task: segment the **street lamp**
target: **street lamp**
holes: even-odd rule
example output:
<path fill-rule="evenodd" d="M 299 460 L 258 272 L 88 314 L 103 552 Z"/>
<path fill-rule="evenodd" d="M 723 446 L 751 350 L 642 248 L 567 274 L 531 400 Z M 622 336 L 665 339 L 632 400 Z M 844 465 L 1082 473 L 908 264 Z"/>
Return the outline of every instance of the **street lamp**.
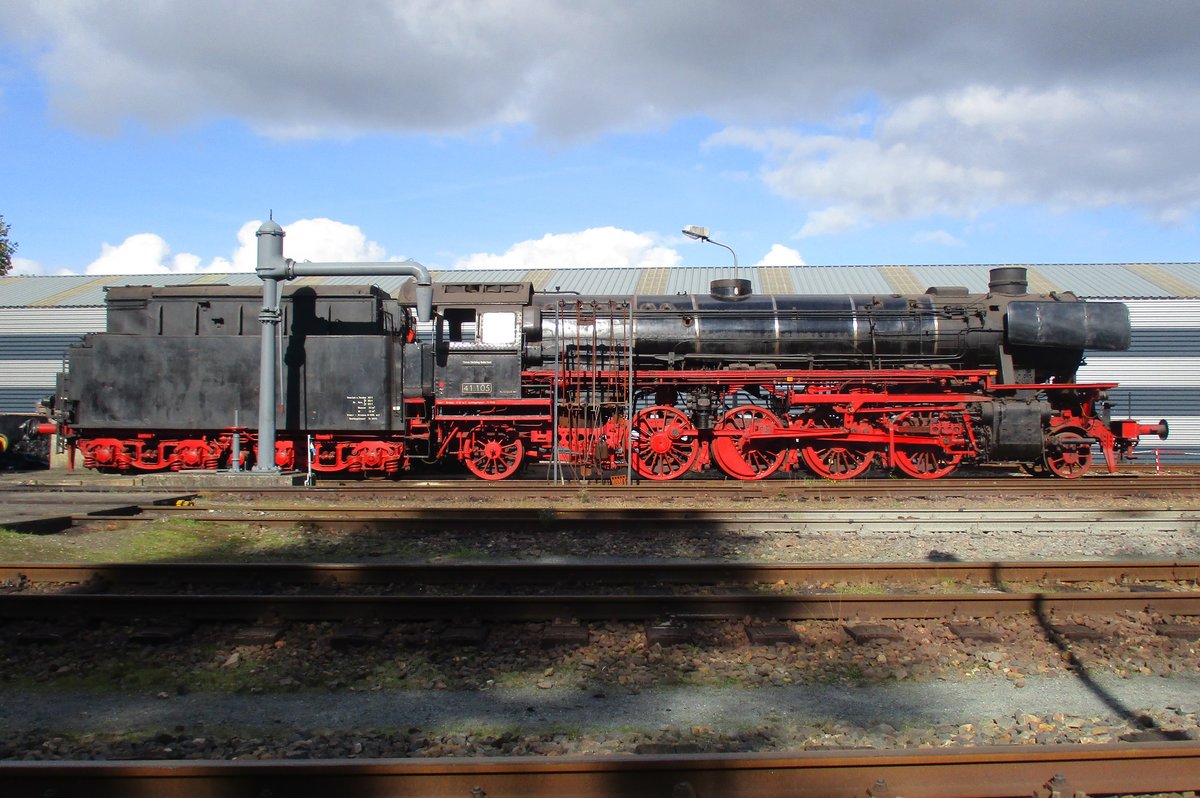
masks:
<path fill-rule="evenodd" d="M 750 281 L 745 279 L 739 279 L 739 265 L 737 255 L 733 248 L 710 238 L 708 228 L 694 225 L 687 225 L 682 229 L 682 233 L 689 238 L 706 242 L 725 248 L 732 254 L 734 263 L 733 278 L 713 280 L 710 284 L 710 292 L 714 297 L 726 299 L 740 299 L 750 295 L 752 291 Z"/>
<path fill-rule="evenodd" d="M 736 252 L 729 246 L 711 239 L 709 236 L 708 228 L 694 225 L 689 225 L 682 228 L 682 233 L 686 236 L 695 240 L 699 240 L 722 247 L 730 251 L 733 257 L 734 263 L 734 279 L 738 279 L 738 272 L 739 266 Z"/>

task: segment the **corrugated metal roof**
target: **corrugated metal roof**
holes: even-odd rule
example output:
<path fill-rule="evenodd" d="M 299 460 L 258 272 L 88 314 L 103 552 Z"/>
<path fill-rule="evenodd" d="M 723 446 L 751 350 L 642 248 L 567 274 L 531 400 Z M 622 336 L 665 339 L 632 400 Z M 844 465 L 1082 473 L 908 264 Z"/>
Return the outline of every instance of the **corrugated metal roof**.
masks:
<path fill-rule="evenodd" d="M 892 265 L 872 266 L 840 265 L 783 267 L 773 266 L 742 266 L 740 276 L 750 279 L 756 293 L 872 294 L 919 293 L 929 287 L 961 285 L 973 292 L 985 292 L 990 268 L 1017 265 L 1027 268 L 1031 292 L 1072 291 L 1081 296 L 1115 298 L 1200 298 L 1200 263 L 1131 264 L 1042 264 Z M 710 281 L 733 276 L 729 266 L 671 268 L 474 269 L 432 272 L 436 282 L 509 282 L 532 281 L 541 291 L 557 288 L 591 294 L 707 293 Z M 260 282 L 253 272 L 113 276 L 77 275 L 0 278 L 0 307 L 55 307 L 103 305 L 105 285 L 174 285 L 226 283 L 233 285 L 256 285 Z M 305 278 L 309 284 L 352 284 L 370 282 L 393 294 L 408 277 L 339 277 Z"/>
<path fill-rule="evenodd" d="M 660 267 L 643 269 L 633 293 L 644 296 L 651 295 L 661 295 L 666 293 L 669 269 Z"/>
<path fill-rule="evenodd" d="M 1129 270 L 1152 283 L 1159 286 L 1173 296 L 1200 296 L 1200 281 L 1193 281 L 1189 275 L 1183 273 L 1169 271 L 1167 267 L 1159 264 L 1133 264 L 1128 266 Z"/>
<path fill-rule="evenodd" d="M 464 269 L 449 271 L 436 271 L 432 273 L 435 281 L 440 280 L 453 283 L 488 282 L 500 283 L 507 282 L 519 282 L 525 280 L 530 270 L 526 269 Z"/>
<path fill-rule="evenodd" d="M 892 288 L 878 267 L 859 266 L 804 266 L 791 268 L 791 276 L 798 294 L 838 294 L 842 293 L 871 295 L 892 293 Z M 753 281 L 753 273 L 748 275 Z"/>
<path fill-rule="evenodd" d="M 987 291 L 988 277 L 988 269 L 977 266 L 933 265 L 935 266 L 912 266 L 911 270 L 918 282 L 926 287 L 946 287 L 957 286 L 966 287 L 971 293 L 981 293 Z"/>
<path fill-rule="evenodd" d="M 762 293 L 773 294 L 796 294 L 796 287 L 791 278 L 791 269 L 784 267 L 759 267 L 756 271 L 756 276 L 760 282 L 758 290 Z"/>
<path fill-rule="evenodd" d="M 0 277 L 0 307 L 12 307 L 35 306 L 41 303 L 46 297 L 65 292 L 77 286 L 92 282 L 96 278 L 92 276 L 76 275 L 67 275 L 63 276 L 33 277 Z M 101 295 L 100 301 L 92 304 L 102 304 L 103 299 Z"/>
<path fill-rule="evenodd" d="M 576 291 L 584 295 L 631 295 L 639 290 L 639 281 L 647 270 L 638 268 L 615 268 L 613 269 L 555 269 L 544 281 L 544 290 L 551 291 L 557 288 L 566 291 Z M 542 270 L 531 270 L 526 274 L 537 277 Z M 458 272 L 445 272 L 440 274 L 453 275 Z M 436 272 L 433 279 L 439 279 Z"/>
<path fill-rule="evenodd" d="M 721 267 L 696 267 L 676 268 L 667 270 L 667 277 L 665 294 L 694 293 L 708 293 L 710 283 L 715 280 L 733 278 L 732 266 Z M 757 274 L 743 273 L 739 272 L 739 278 L 750 278 L 756 292 L 760 283 Z"/>
<path fill-rule="evenodd" d="M 882 266 L 879 271 L 891 288 L 893 294 L 917 294 L 922 293 L 930 286 L 920 284 L 917 280 L 911 267 L 903 266 Z"/>
<path fill-rule="evenodd" d="M 1039 271 L 1048 277 L 1054 285 L 1053 291 L 1072 291 L 1080 295 L 1145 297 L 1168 296 L 1163 289 L 1140 276 L 1126 266 L 1115 264 L 1060 264 L 1052 266 L 1038 266 Z"/>

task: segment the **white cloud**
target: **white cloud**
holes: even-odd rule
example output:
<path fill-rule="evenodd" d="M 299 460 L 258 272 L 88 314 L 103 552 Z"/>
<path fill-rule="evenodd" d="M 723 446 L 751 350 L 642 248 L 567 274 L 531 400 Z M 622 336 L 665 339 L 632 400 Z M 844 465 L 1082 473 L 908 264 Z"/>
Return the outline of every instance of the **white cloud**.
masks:
<path fill-rule="evenodd" d="M 848 105 L 870 91 L 893 105 L 924 94 L 937 96 L 967 84 L 1031 87 L 1035 91 L 1066 83 L 1103 86 L 1121 82 L 1195 87 L 1197 63 L 1194 33 L 1200 21 L 1200 7 L 1193 3 L 1013 0 L 1002 4 L 938 0 L 919 3 L 873 4 L 868 13 L 856 3 L 729 3 L 724 0 L 692 0 L 683 14 L 676 3 L 652 2 L 625 9 L 604 0 L 362 0 L 347 5 L 286 0 L 129 3 L 124 0 L 0 0 L 0 31 L 37 54 L 56 109 L 79 125 L 112 131 L 129 118 L 168 128 L 212 117 L 239 118 L 266 132 L 287 136 L 344 135 L 372 131 L 453 133 L 525 124 L 558 139 L 665 125 L 682 116 L 707 116 L 732 124 L 749 121 L 775 124 L 854 113 Z"/>
<path fill-rule="evenodd" d="M 870 133 L 810 134 L 788 129 L 729 128 L 712 136 L 706 145 L 749 149 L 763 155 L 761 178 L 777 195 L 818 207 L 809 213 L 800 236 L 840 233 L 873 223 L 941 215 L 968 219 L 995 207 L 1038 204 L 1056 208 L 1138 207 L 1165 221 L 1178 221 L 1200 209 L 1200 173 L 1180 165 L 1200 163 L 1200 147 L 1192 133 L 1200 124 L 1200 108 L 1171 94 L 1136 94 L 1116 88 L 1090 91 L 1060 88 L 1040 92 L 973 85 L 955 92 L 917 97 L 880 115 Z"/>
<path fill-rule="evenodd" d="M 661 245 L 650 235 L 609 227 L 600 227 L 572 233 L 548 234 L 540 239 L 519 242 L 502 254 L 476 253 L 461 259 L 453 266 L 457 269 L 496 268 L 617 268 L 636 266 L 655 267 L 671 267 L 679 265 L 682 259 L 675 250 Z"/>
<path fill-rule="evenodd" d="M 913 236 L 913 241 L 917 243 L 922 243 L 933 244 L 943 246 L 962 246 L 966 243 L 959 238 L 943 230 L 938 230 L 934 231 L 922 231 Z"/>
<path fill-rule="evenodd" d="M 113 134 L 130 122 L 167 130 L 215 119 L 240 121 L 265 135 L 290 138 L 345 137 L 367 134 L 502 136 L 515 129 L 558 143 L 626 131 L 669 130 L 680 120 L 712 120 L 728 128 L 709 143 L 751 149 L 764 158 L 759 177 L 779 195 L 804 205 L 803 236 L 843 232 L 882 222 L 937 216 L 969 219 L 996 207 L 1035 204 L 1058 209 L 1134 206 L 1167 223 L 1186 221 L 1200 208 L 1200 108 L 1199 3 L 1098 0 L 877 3 L 865 14 L 861 3 L 729 3 L 722 0 L 692 0 L 684 15 L 674 2 L 641 3 L 633 11 L 604 0 L 362 0 L 347 5 L 286 0 L 129 3 L 122 0 L 0 0 L 0 46 L 33 55 L 52 110 L 68 125 Z M 167 271 L 184 265 L 165 253 L 156 264 Z M 232 257 L 233 268 L 246 268 L 241 249 Z M 721 170 L 732 180 L 740 167 Z"/>
<path fill-rule="evenodd" d="M 162 237 L 152 233 L 140 233 L 127 237 L 120 245 L 102 244 L 101 255 L 85 268 L 85 273 L 100 275 L 137 274 L 153 274 L 179 272 L 191 273 L 198 270 L 200 258 L 185 252 L 172 256 L 170 246 Z"/>
<path fill-rule="evenodd" d="M 357 226 L 325 218 L 301 219 L 285 226 L 284 255 L 298 261 L 305 260 L 317 262 L 370 262 L 399 261 L 405 258 L 389 256 L 383 246 L 374 241 L 368 240 L 364 232 Z M 244 251 L 250 249 L 249 270 L 253 270 L 257 244 L 254 234 L 261 222 L 245 224 L 239 232 L 239 241 L 243 244 L 235 258 L 235 263 L 241 264 L 246 261 Z"/>
<path fill-rule="evenodd" d="M 38 262 L 33 260 L 14 256 L 11 262 L 11 268 L 7 276 L 41 276 L 46 274 L 45 267 Z"/>
<path fill-rule="evenodd" d="M 855 209 L 843 206 L 836 206 L 809 213 L 807 220 L 797 235 L 802 238 L 819 235 L 839 234 L 853 230 L 861 224 L 860 215 Z"/>
<path fill-rule="evenodd" d="M 779 244 L 774 244 L 769 251 L 756 265 L 765 266 L 787 266 L 806 265 L 798 250 Z"/>
<path fill-rule="evenodd" d="M 171 247 L 165 239 L 155 233 L 141 233 L 130 236 L 118 245 L 102 244 L 101 255 L 85 268 L 86 274 L 138 274 L 236 272 L 253 272 L 257 261 L 257 231 L 263 222 L 252 219 L 241 226 L 237 234 L 238 245 L 229 258 L 215 256 L 206 265 L 200 256 L 189 253 L 172 254 Z M 383 246 L 368 239 L 360 227 L 325 218 L 301 219 L 284 226 L 285 236 L 284 255 L 298 261 L 331 262 L 369 262 L 400 261 L 401 257 L 389 256 Z"/>

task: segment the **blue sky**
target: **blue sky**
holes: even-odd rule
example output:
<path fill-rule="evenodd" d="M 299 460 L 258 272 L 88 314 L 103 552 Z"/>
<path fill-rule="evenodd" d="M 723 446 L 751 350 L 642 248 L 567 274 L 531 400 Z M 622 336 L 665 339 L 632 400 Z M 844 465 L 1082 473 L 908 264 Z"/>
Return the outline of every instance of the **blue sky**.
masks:
<path fill-rule="evenodd" d="M 728 252 L 684 239 L 680 227 L 699 223 L 737 251 L 742 263 L 819 264 L 1196 261 L 1200 201 L 1199 4 L 1168 2 L 769 2 L 532 0 L 307 2 L 0 0 L 0 138 L 7 161 L 0 177 L 0 210 L 19 245 L 17 274 L 142 272 L 249 269 L 252 232 L 271 210 L 289 233 L 284 252 L 295 259 L 330 260 L 413 258 L 433 268 L 722 265 Z"/>

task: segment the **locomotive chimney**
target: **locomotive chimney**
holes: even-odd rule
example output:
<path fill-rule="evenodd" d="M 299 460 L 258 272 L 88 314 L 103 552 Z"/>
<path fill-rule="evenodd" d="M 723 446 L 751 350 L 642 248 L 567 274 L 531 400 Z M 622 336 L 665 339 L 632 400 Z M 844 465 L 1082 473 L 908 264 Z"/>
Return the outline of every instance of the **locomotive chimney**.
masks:
<path fill-rule="evenodd" d="M 1013 296 L 1025 295 L 1028 291 L 1027 270 L 1023 267 L 1001 267 L 990 270 L 988 288 L 990 293 Z"/>
<path fill-rule="evenodd" d="M 750 296 L 752 292 L 751 281 L 747 279 L 717 279 L 710 282 L 710 294 L 713 298 L 723 300 L 739 300 Z"/>
<path fill-rule="evenodd" d="M 737 255 L 733 248 L 725 244 L 712 240 L 707 227 L 688 225 L 682 229 L 682 233 L 689 238 L 699 240 L 719 246 L 731 252 L 734 264 L 733 275 L 732 279 L 717 279 L 710 282 L 710 295 L 716 299 L 730 301 L 744 299 L 752 293 L 751 281 L 739 277 L 739 268 Z"/>

